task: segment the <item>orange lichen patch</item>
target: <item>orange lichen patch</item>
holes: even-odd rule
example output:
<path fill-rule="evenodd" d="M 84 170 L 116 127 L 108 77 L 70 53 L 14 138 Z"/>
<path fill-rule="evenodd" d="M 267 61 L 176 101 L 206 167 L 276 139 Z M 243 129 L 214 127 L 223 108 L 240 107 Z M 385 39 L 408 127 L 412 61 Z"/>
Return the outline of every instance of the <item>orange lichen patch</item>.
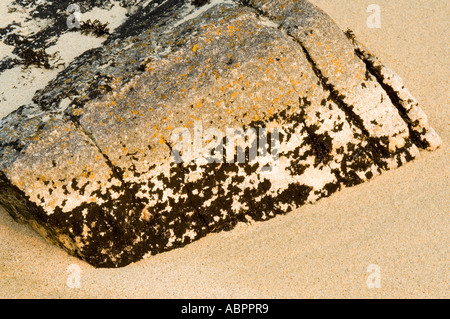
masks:
<path fill-rule="evenodd" d="M 197 53 L 198 47 L 197 43 L 196 45 L 194 45 L 192 50 L 195 54 L 196 51 Z"/>
<path fill-rule="evenodd" d="M 293 87 L 294 87 L 301 84 L 301 81 L 290 79 L 289 80 Z"/>
<path fill-rule="evenodd" d="M 215 70 L 212 72 L 216 79 L 217 81 L 220 77 L 220 74 L 218 70 Z"/>
<path fill-rule="evenodd" d="M 48 206 L 53 207 L 57 206 L 56 205 L 56 201 L 57 200 L 53 199 L 48 203 Z"/>
<path fill-rule="evenodd" d="M 228 26 L 228 33 L 231 34 L 235 32 L 236 31 L 236 27 L 234 26 Z"/>
<path fill-rule="evenodd" d="M 158 134 L 158 133 L 156 130 L 150 138 L 152 139 L 155 138 Z"/>
<path fill-rule="evenodd" d="M 361 68 L 358 72 L 356 76 L 357 79 L 363 79 L 365 75 L 365 73 L 363 69 Z"/>
<path fill-rule="evenodd" d="M 75 116 L 78 116 L 82 114 L 83 110 L 82 112 L 82 109 L 77 109 L 75 110 L 71 113 Z"/>
<path fill-rule="evenodd" d="M 202 119 L 195 116 L 196 115 L 191 114 L 189 117 L 193 119 L 195 120 L 193 121 L 199 121 Z M 191 122 L 192 121 L 188 122 L 191 123 Z"/>
<path fill-rule="evenodd" d="M 111 87 L 114 89 L 118 88 L 117 87 L 117 86 L 121 80 L 121 77 L 119 77 L 115 78 L 112 82 Z"/>
<path fill-rule="evenodd" d="M 147 204 L 146 208 L 145 206 L 141 213 L 141 219 L 148 222 L 149 221 L 151 220 L 152 216 L 148 209 L 149 209 L 149 207 Z"/>
<path fill-rule="evenodd" d="M 66 142 L 62 144 L 61 147 L 63 149 L 69 148 L 70 145 L 69 142 Z"/>

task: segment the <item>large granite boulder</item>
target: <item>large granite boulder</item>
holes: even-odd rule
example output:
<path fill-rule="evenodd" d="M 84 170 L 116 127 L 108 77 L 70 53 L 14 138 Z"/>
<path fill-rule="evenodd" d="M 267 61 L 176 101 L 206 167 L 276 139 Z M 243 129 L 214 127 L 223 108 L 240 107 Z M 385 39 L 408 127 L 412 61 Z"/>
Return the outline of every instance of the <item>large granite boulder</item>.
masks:
<path fill-rule="evenodd" d="M 441 142 L 428 123 L 425 115 L 397 75 L 385 66 L 349 33 L 345 33 L 321 10 L 304 0 L 219 1 L 168 1 L 151 2 L 138 10 L 99 48 L 86 52 L 69 65 L 44 89 L 36 93 L 31 104 L 24 105 L 0 121 L 0 203 L 16 220 L 28 223 L 45 238 L 96 267 L 121 267 L 150 255 L 183 246 L 212 232 L 231 229 L 239 222 L 263 221 L 330 195 L 344 187 L 354 186 L 418 157 L 420 149 L 434 150 Z"/>

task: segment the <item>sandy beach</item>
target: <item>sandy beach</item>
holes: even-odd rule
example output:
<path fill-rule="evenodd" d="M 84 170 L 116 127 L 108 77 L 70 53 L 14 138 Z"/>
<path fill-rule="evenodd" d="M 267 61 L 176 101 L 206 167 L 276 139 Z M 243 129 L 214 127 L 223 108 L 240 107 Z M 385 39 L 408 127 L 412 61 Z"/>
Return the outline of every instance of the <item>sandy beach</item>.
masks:
<path fill-rule="evenodd" d="M 365 184 L 343 190 L 330 197 L 287 214 L 262 223 L 241 225 L 232 231 L 209 235 L 183 248 L 160 254 L 119 269 L 97 269 L 49 244 L 28 226 L 16 223 L 0 206 L 0 298 L 450 298 L 450 210 L 449 189 L 450 171 L 448 142 L 450 138 L 449 90 L 450 6 L 448 0 L 376 0 L 381 10 L 381 28 L 369 28 L 367 7 L 375 1 L 364 0 L 310 0 L 328 13 L 344 31 L 348 28 L 387 65 L 400 75 L 411 92 L 419 101 L 431 124 L 445 142 L 436 152 L 422 152 L 420 158 L 399 169 L 387 172 Z M 370 265 L 375 265 L 379 271 L 379 287 L 368 285 Z M 70 283 L 73 266 L 80 270 L 80 286 L 74 288 Z"/>

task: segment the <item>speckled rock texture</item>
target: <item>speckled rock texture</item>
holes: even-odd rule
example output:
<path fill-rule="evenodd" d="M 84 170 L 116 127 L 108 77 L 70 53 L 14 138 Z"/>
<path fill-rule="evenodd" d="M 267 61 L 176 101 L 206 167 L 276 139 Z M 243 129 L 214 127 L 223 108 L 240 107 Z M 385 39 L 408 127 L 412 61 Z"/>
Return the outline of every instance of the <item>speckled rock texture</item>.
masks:
<path fill-rule="evenodd" d="M 262 221 L 325 197 L 345 187 L 354 186 L 420 157 L 419 149 L 434 150 L 441 142 L 417 102 L 403 85 L 401 79 L 349 33 L 345 33 L 320 9 L 303 0 L 213 1 L 201 6 L 194 6 L 189 1 L 153 1 L 140 7 L 100 48 L 88 51 L 69 65 L 43 90 L 36 92 L 32 104 L 23 106 L 0 121 L 0 203 L 16 220 L 28 223 L 46 239 L 96 267 L 121 267 L 151 255 L 186 245 L 212 232 L 232 229 L 239 222 Z M 203 143 L 232 150 L 233 141 L 224 137 L 228 128 L 250 132 L 237 146 L 247 160 L 231 163 L 234 153 L 214 151 L 209 158 L 201 153 L 189 161 L 176 161 L 174 131 L 182 129 L 202 136 Z M 263 155 L 252 159 L 249 155 L 253 146 Z"/>

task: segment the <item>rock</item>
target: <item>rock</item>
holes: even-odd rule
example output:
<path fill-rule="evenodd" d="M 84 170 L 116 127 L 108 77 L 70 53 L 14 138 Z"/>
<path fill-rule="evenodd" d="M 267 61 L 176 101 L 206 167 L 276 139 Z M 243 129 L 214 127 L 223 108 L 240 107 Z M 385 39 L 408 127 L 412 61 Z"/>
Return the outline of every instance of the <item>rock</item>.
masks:
<path fill-rule="evenodd" d="M 121 267 L 151 255 L 186 245 L 212 232 L 232 229 L 239 222 L 263 221 L 330 195 L 344 187 L 357 185 L 387 170 L 399 167 L 419 156 L 419 148 L 433 150 L 441 144 L 439 138 L 427 122 L 426 116 L 398 77 L 352 37 L 340 30 L 326 14 L 306 1 L 212 1 L 201 4 L 168 0 L 152 2 L 131 16 L 100 48 L 88 51 L 73 62 L 44 89 L 35 93 L 32 104 L 24 105 L 0 121 L 0 202 L 16 220 L 28 223 L 44 237 L 74 255 L 97 267 Z"/>

